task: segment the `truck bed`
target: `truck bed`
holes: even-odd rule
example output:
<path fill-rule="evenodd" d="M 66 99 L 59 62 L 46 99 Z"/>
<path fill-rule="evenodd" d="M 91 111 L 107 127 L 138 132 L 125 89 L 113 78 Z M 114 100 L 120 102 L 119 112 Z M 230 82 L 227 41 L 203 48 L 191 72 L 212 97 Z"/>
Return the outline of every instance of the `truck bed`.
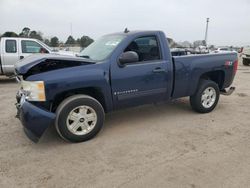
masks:
<path fill-rule="evenodd" d="M 213 54 L 197 55 L 193 55 L 181 56 L 173 57 L 174 69 L 175 77 L 173 85 L 174 91 L 173 89 L 172 98 L 176 98 L 193 95 L 196 90 L 200 77 L 202 77 L 205 72 L 216 71 L 220 72 L 221 78 L 219 79 L 223 79 L 223 84 L 219 86 L 221 90 L 225 88 L 229 87 L 232 82 L 234 77 L 233 72 L 233 65 L 236 60 L 237 62 L 237 53 L 233 52 L 228 53 Z M 233 63 L 226 67 L 225 64 L 229 62 Z M 205 79 L 205 74 L 204 77 Z"/>

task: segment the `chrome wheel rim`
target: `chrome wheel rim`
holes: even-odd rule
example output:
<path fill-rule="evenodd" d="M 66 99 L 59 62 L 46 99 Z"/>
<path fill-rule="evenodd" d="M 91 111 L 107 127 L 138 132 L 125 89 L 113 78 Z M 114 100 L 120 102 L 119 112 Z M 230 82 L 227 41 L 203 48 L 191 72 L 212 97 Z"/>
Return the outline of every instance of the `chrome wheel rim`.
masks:
<path fill-rule="evenodd" d="M 66 122 L 68 130 L 72 133 L 76 135 L 85 135 L 92 131 L 94 128 L 97 122 L 97 115 L 95 110 L 89 106 L 83 105 L 75 108 L 69 113 Z"/>
<path fill-rule="evenodd" d="M 214 88 L 213 87 L 209 87 L 205 89 L 202 94 L 201 101 L 203 107 L 208 108 L 212 107 L 216 100 L 216 92 Z"/>

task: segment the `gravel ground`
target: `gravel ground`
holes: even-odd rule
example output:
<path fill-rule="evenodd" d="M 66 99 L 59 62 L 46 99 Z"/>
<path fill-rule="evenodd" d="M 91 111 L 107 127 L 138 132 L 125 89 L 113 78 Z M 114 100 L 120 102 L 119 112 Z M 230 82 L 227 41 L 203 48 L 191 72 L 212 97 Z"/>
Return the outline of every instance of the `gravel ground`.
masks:
<path fill-rule="evenodd" d="M 187 98 L 180 99 L 172 102 L 154 105 L 148 105 L 119 111 L 107 115 L 104 128 L 94 139 L 84 143 L 74 144 L 67 143 L 58 137 L 54 128 L 49 128 L 38 144 L 33 143 L 25 136 L 20 123 L 14 116 L 16 112 L 14 105 L 15 101 L 15 94 L 19 86 L 12 80 L 0 76 L 0 187 L 26 187 L 129 187 L 206 187 L 210 188 L 217 187 L 249 187 L 250 183 L 250 102 L 250 68 L 240 65 L 234 83 L 237 89 L 231 96 L 221 96 L 218 106 L 214 111 L 208 114 L 199 114 L 192 111 Z"/>

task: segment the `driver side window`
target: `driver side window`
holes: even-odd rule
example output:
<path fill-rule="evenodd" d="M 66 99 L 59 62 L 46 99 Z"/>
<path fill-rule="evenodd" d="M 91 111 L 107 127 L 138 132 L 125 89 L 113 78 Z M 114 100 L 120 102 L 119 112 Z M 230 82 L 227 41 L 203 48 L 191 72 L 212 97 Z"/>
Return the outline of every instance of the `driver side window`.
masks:
<path fill-rule="evenodd" d="M 131 42 L 128 46 L 124 51 L 124 52 L 129 51 L 133 51 L 137 53 L 139 57 L 139 62 L 157 60 L 161 59 L 160 55 L 160 51 L 158 43 L 156 36 L 147 36 L 145 37 L 140 37 Z"/>
<path fill-rule="evenodd" d="M 34 41 L 24 40 L 21 41 L 22 53 L 48 53 L 48 51 L 41 46 L 41 45 Z"/>

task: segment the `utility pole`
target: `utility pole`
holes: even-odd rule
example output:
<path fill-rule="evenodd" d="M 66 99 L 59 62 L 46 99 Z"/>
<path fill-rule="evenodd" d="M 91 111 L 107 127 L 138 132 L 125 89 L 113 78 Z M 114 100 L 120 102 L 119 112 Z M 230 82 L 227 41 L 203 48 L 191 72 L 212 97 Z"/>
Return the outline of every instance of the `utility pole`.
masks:
<path fill-rule="evenodd" d="M 207 42 L 208 28 L 209 18 L 207 18 L 206 21 L 206 25 L 205 38 L 206 45 L 207 47 Z"/>

